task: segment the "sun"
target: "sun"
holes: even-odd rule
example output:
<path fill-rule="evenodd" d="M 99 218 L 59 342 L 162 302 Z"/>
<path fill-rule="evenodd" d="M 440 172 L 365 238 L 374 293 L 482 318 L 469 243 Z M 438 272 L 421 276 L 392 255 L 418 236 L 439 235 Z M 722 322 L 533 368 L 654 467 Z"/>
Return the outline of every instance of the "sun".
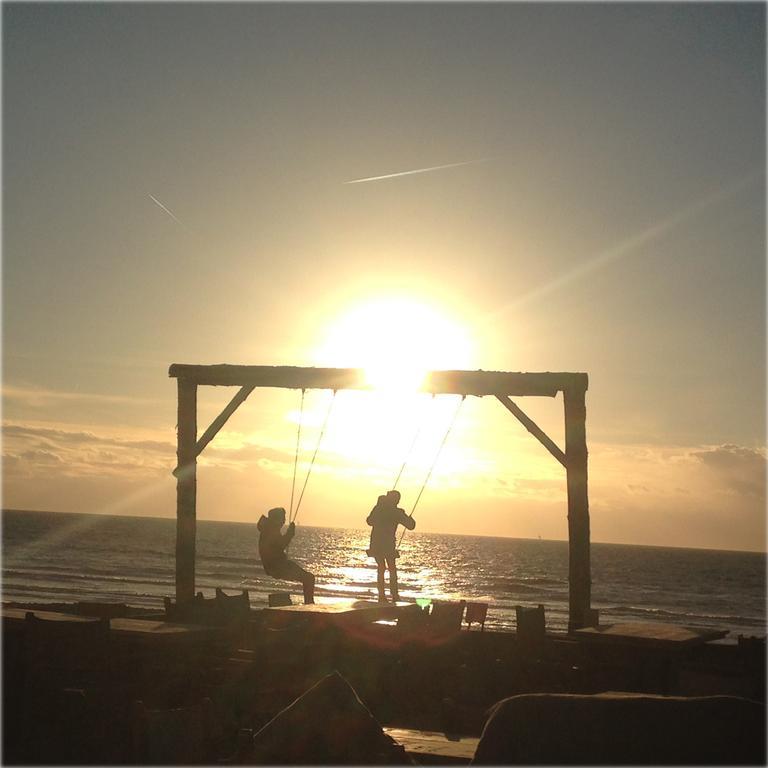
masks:
<path fill-rule="evenodd" d="M 327 471 L 335 477 L 363 477 L 387 490 L 407 456 L 407 465 L 400 484 L 405 492 L 416 482 L 422 482 L 456 409 L 458 397 L 450 395 L 433 396 L 420 390 L 428 370 L 471 369 L 474 359 L 472 339 L 467 327 L 438 306 L 407 296 L 386 295 L 371 297 L 340 312 L 324 330 L 320 343 L 315 346 L 312 361 L 317 366 L 363 369 L 370 391 L 342 391 L 333 396 L 328 392 L 308 392 L 304 410 L 287 413 L 288 421 L 303 424 L 301 453 L 304 457 L 313 451 L 319 434 L 323 434 L 323 455 Z M 443 466 L 461 464 L 468 456 L 455 438 L 441 461 Z M 328 413 L 332 414 L 326 430 L 321 427 Z M 430 484 L 440 484 L 436 472 Z"/>
<path fill-rule="evenodd" d="M 367 383 L 376 390 L 387 391 L 413 392 L 419 389 L 428 370 L 437 369 L 457 369 L 469 367 L 472 356 L 472 347 L 469 335 L 463 327 L 435 307 L 409 297 L 387 296 L 372 298 L 349 309 L 330 326 L 326 338 L 317 351 L 323 365 L 361 368 L 365 371 Z"/>

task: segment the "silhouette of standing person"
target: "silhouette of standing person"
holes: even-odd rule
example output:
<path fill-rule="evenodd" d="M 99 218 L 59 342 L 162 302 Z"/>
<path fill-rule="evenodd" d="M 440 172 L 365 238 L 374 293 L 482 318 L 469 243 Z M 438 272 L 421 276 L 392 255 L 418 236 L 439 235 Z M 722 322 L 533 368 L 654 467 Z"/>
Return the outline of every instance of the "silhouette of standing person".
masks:
<path fill-rule="evenodd" d="M 291 522 L 288 527 L 286 533 L 282 534 L 282 528 L 285 523 L 286 513 L 285 508 L 279 507 L 269 510 L 266 517 L 262 515 L 256 526 L 260 533 L 258 546 L 259 554 L 265 573 L 275 578 L 302 583 L 305 604 L 314 603 L 315 578 L 313 574 L 305 570 L 293 561 L 288 559 L 285 550 L 292 540 L 295 534 L 295 523 Z"/>
<path fill-rule="evenodd" d="M 396 562 L 396 532 L 398 525 L 402 524 L 406 529 L 413 530 L 416 524 L 415 520 L 406 514 L 404 510 L 397 506 L 401 497 L 399 491 L 391 490 L 384 496 L 379 496 L 377 503 L 373 508 L 368 516 L 366 521 L 372 528 L 368 554 L 376 559 L 377 567 L 377 585 L 379 602 L 386 602 L 385 591 L 385 569 L 389 568 L 390 584 L 390 591 L 393 602 L 397 602 L 399 598 Z"/>

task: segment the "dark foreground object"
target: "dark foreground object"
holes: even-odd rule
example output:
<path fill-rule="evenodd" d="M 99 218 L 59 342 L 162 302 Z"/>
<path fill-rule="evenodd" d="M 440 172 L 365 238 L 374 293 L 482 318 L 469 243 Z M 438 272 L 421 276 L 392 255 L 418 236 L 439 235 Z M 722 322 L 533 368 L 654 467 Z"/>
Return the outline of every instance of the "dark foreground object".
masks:
<path fill-rule="evenodd" d="M 409 764 L 404 748 L 387 735 L 351 686 L 337 671 L 326 676 L 264 726 L 253 738 L 250 757 L 255 765 L 281 765 L 314 764 L 318 765 Z"/>
<path fill-rule="evenodd" d="M 540 621 L 537 634 L 469 631 L 425 615 L 415 606 L 398 613 L 396 626 L 373 624 L 366 609 L 251 610 L 246 596 L 228 596 L 219 590 L 214 598 L 201 597 L 182 609 L 170 603 L 164 615 L 138 613 L 123 606 L 82 604 L 83 611 L 64 605 L 3 607 L 2 761 L 10 765 L 355 764 L 469 764 L 491 709 L 492 714 L 477 761 L 498 764 L 761 764 L 765 759 L 763 707 L 744 700 L 765 701 L 765 641 L 743 638 L 735 646 L 657 642 L 641 644 L 546 635 Z M 606 699 L 605 691 L 632 691 L 634 700 Z M 405 752 L 385 736 L 385 732 L 405 746 Z"/>
<path fill-rule="evenodd" d="M 697 697 L 689 698 L 617 693 L 602 693 L 589 696 L 561 694 L 525 694 L 504 699 L 494 706 L 481 737 L 473 762 L 479 765 L 535 765 L 539 764 L 586 765 L 765 765 L 765 706 L 749 700 L 727 696 Z"/>

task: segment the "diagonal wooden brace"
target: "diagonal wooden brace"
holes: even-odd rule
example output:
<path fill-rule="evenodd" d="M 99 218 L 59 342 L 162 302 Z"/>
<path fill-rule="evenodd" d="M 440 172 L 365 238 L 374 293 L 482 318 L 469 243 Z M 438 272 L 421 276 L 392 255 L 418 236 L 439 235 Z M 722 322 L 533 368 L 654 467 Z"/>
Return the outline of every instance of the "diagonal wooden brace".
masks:
<path fill-rule="evenodd" d="M 527 430 L 539 440 L 542 444 L 563 466 L 567 468 L 567 462 L 565 453 L 545 434 L 541 428 L 520 409 L 510 398 L 500 395 L 496 395 L 497 399 L 520 421 Z"/>
<path fill-rule="evenodd" d="M 256 385 L 247 385 L 242 387 L 230 402 L 216 418 L 206 430 L 195 445 L 195 457 L 199 456 L 207 445 L 224 425 L 237 408 L 241 405 L 254 389 Z M 173 476 L 177 476 L 180 468 L 178 465 L 173 471 Z"/>

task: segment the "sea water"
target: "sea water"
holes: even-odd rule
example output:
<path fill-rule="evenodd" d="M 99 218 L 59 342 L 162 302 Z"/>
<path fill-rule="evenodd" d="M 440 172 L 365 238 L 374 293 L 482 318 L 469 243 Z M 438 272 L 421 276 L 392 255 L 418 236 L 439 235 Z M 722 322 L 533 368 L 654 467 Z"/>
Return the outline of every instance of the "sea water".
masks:
<path fill-rule="evenodd" d="M 101 599 L 150 608 L 161 608 L 164 596 L 174 596 L 176 520 L 149 518 L 6 510 L 2 516 L 2 599 L 6 601 L 59 602 Z M 727 629 L 734 640 L 738 634 L 766 635 L 766 554 L 593 543 L 591 547 L 592 606 L 599 609 L 601 622 L 650 621 Z M 464 600 L 490 603 L 486 629 L 515 629 L 515 606 L 544 605 L 548 630 L 566 630 L 568 614 L 568 542 L 425 533 L 408 532 L 401 544 L 398 565 L 401 600 Z M 269 592 L 290 590 L 300 602 L 301 585 L 277 581 L 264 574 L 257 556 L 258 531 L 253 523 L 197 521 L 196 588 L 211 596 L 216 586 L 229 590 L 249 589 L 252 606 L 265 605 Z M 370 529 L 319 528 L 300 526 L 289 550 L 290 556 L 316 575 L 318 602 L 341 598 L 376 599 L 376 563 L 366 555 Z"/>

